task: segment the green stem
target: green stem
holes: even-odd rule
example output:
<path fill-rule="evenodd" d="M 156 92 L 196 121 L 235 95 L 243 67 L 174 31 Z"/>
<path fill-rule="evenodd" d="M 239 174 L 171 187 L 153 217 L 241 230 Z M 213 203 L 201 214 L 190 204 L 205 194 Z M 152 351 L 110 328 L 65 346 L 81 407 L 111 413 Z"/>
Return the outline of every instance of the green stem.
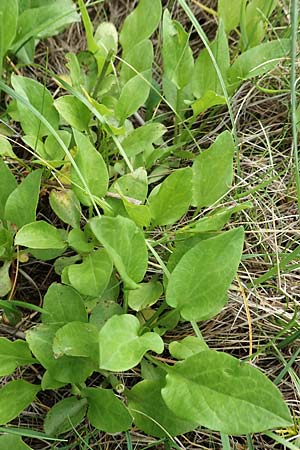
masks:
<path fill-rule="evenodd" d="M 190 322 L 197 337 L 202 341 L 204 341 L 204 339 L 200 330 L 196 321 L 192 321 Z"/>
<path fill-rule="evenodd" d="M 222 445 L 223 450 L 229 450 L 231 449 L 229 437 L 227 434 L 221 433 L 220 433 Z"/>
<path fill-rule="evenodd" d="M 252 438 L 250 434 L 249 434 L 246 436 L 247 440 L 248 450 L 254 450 L 253 444 L 252 442 Z"/>
<path fill-rule="evenodd" d="M 296 74 L 297 45 L 298 18 L 298 0 L 291 0 L 291 16 L 292 24 L 291 47 L 291 69 L 290 80 L 291 98 L 292 120 L 293 144 L 293 149 L 295 164 L 295 168 L 296 188 L 297 194 L 298 212 L 300 215 L 300 178 L 299 169 L 298 146 L 297 114 L 296 84 L 297 83 Z"/>

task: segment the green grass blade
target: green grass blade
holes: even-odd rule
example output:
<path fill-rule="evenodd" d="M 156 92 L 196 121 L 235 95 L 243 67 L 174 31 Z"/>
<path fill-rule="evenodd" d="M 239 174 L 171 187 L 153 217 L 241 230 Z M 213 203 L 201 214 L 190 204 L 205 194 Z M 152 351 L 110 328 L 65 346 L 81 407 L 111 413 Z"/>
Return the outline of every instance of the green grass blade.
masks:
<path fill-rule="evenodd" d="M 298 9 L 299 7 L 298 0 L 291 0 L 291 14 L 292 24 L 291 47 L 291 70 L 290 81 L 291 97 L 292 119 L 293 146 L 293 150 L 295 169 L 295 175 L 297 198 L 298 208 L 298 212 L 300 215 L 300 179 L 299 168 L 298 145 L 297 115 L 296 110 L 297 110 L 296 87 L 297 82 L 296 75 L 297 53 L 297 44 L 298 22 Z"/>

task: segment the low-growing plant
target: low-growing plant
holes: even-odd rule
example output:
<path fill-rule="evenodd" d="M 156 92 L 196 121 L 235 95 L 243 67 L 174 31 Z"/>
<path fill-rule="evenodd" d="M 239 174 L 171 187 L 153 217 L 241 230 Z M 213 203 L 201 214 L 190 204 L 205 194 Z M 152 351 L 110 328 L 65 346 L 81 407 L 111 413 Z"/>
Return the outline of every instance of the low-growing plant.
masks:
<path fill-rule="evenodd" d="M 54 76 L 58 84 L 67 94 L 54 99 L 50 91 L 36 80 L 17 75 L 11 75 L 12 89 L 1 81 L 0 88 L 13 98 L 7 111 L 23 131 L 22 141 L 35 157 L 21 166 L 18 183 L 5 159 L 19 161 L 6 138 L 1 138 L 0 183 L 0 258 L 2 262 L 0 286 L 1 306 L 11 324 L 18 319 L 19 302 L 14 301 L 9 269 L 13 262 L 20 264 L 30 257 L 53 262 L 56 274 L 62 278 L 49 286 L 41 309 L 31 304 L 22 304 L 41 311 L 41 323 L 26 331 L 26 341 L 0 338 L 1 376 L 9 376 L 22 365 L 37 364 L 43 367 L 41 384 L 32 384 L 23 379 L 9 381 L 0 390 L 0 424 L 6 424 L 17 417 L 36 397 L 41 390 L 69 387 L 70 396 L 56 403 L 45 416 L 44 429 L 47 436 L 58 436 L 74 428 L 86 417 L 95 428 L 110 433 L 128 431 L 133 423 L 147 434 L 170 439 L 201 426 L 227 434 L 242 435 L 287 426 L 291 423 L 290 413 L 277 387 L 258 369 L 225 353 L 209 349 L 196 324 L 216 316 L 227 302 L 227 293 L 236 275 L 244 245 L 243 227 L 224 229 L 233 214 L 252 206 L 246 203 L 224 208 L 217 205 L 231 189 L 236 145 L 229 130 L 222 132 L 207 150 L 198 147 L 194 125 L 199 115 L 211 107 L 224 104 L 244 80 L 263 74 L 275 67 L 277 60 L 288 53 L 288 42 L 284 39 L 261 44 L 264 20 L 275 7 L 275 2 L 268 2 L 268 14 L 257 15 L 258 1 L 247 2 L 247 11 L 255 11 L 257 29 L 253 30 L 254 18 L 245 23 L 245 2 L 236 2 L 242 12 L 231 17 L 226 2 L 219 2 L 220 21 L 216 39 L 194 59 L 189 43 L 189 35 L 167 9 L 162 13 L 161 0 L 141 0 L 136 8 L 126 19 L 119 34 L 112 23 L 103 22 L 94 30 L 82 0 L 79 4 L 86 33 L 88 52 L 68 55 L 68 77 Z M 36 216 L 41 185 L 49 190 L 49 206 L 62 223 L 58 227 Z M 153 45 L 150 39 L 161 24 L 163 71 L 161 80 L 153 79 Z M 230 62 L 227 33 L 240 24 L 243 29 L 239 54 Z M 165 334 L 184 321 L 191 323 L 196 335 L 170 342 Z M 174 133 L 170 132 L 157 112 L 162 101 L 170 108 L 175 122 Z M 120 374 L 140 366 L 137 384 L 125 387 Z M 29 448 L 16 436 L 2 436 L 22 449 Z M 185 152 L 181 146 L 194 141 L 197 153 Z M 161 356 L 170 354 L 174 362 L 168 365 Z M 199 219 L 198 211 L 208 207 L 210 212 Z M 146 122 L 138 111 L 142 106 L 145 111 Z M 178 168 L 181 156 L 188 162 Z M 96 372 L 98 382 L 92 384 Z"/>

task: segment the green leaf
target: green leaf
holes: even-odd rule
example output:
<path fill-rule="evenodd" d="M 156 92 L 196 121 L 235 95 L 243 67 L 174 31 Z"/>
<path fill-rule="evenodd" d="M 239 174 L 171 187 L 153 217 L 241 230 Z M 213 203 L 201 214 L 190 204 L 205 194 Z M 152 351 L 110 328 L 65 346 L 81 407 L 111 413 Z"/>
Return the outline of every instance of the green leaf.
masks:
<path fill-rule="evenodd" d="M 31 450 L 31 448 L 25 444 L 22 440 L 20 436 L 18 436 L 11 434 L 5 434 L 0 436 L 0 450 L 6 450 L 10 449 L 17 450 Z"/>
<path fill-rule="evenodd" d="M 108 433 L 116 433 L 128 430 L 130 427 L 132 422 L 132 418 L 124 404 L 115 396 L 113 390 L 98 388 L 87 388 L 83 390 L 83 394 L 88 398 L 88 418 L 90 422 L 95 428 Z"/>
<path fill-rule="evenodd" d="M 164 77 L 166 78 L 176 85 L 177 89 L 181 89 L 191 82 L 191 73 L 193 72 L 194 64 L 193 54 L 191 49 L 189 46 L 189 35 L 178 21 L 172 20 L 169 11 L 166 9 L 163 16 L 163 44 L 162 51 L 164 71 Z"/>
<path fill-rule="evenodd" d="M 93 218 L 90 222 L 91 229 L 98 240 L 104 247 L 111 258 L 126 285 L 130 288 L 137 288 L 136 284 L 142 280 L 146 272 L 148 263 L 148 254 L 145 239 L 141 230 L 129 219 L 119 216 L 117 217 L 109 217 Z"/>
<path fill-rule="evenodd" d="M 15 178 L 11 172 L 8 167 L 0 157 L 0 178 L 1 182 L 0 187 L 0 219 L 4 218 L 5 205 L 8 198 L 11 193 L 15 190 L 17 186 L 17 182 Z"/>
<path fill-rule="evenodd" d="M 50 191 L 49 199 L 50 205 L 52 209 L 59 218 L 64 222 L 70 225 L 74 228 L 78 228 L 80 224 L 81 212 L 81 208 L 80 203 L 73 191 L 65 189 L 59 191 L 54 189 Z"/>
<path fill-rule="evenodd" d="M 122 197 L 122 201 L 127 213 L 129 218 L 134 221 L 137 226 L 141 228 L 149 226 L 151 221 L 151 215 L 149 207 L 145 205 L 137 205 L 132 203 L 124 197 Z"/>
<path fill-rule="evenodd" d="M 281 58 L 283 58 L 287 56 L 290 50 L 290 39 L 282 39 L 279 40 L 267 42 L 250 49 L 238 56 L 228 71 L 228 79 L 232 90 L 236 89 L 243 81 L 257 76 L 261 76 L 275 68 Z"/>
<path fill-rule="evenodd" d="M 78 228 L 75 228 L 70 231 L 68 235 L 68 242 L 69 246 L 73 248 L 77 253 L 84 254 L 90 253 L 94 248 L 94 242 L 89 240 L 89 236 L 85 232 Z M 75 262 L 76 264 L 80 258 L 79 256 Z"/>
<path fill-rule="evenodd" d="M 208 109 L 214 106 L 226 104 L 226 100 L 224 96 L 216 94 L 215 92 L 211 91 L 207 91 L 204 95 L 199 98 L 193 103 L 191 105 L 193 111 L 193 115 L 196 117 Z"/>
<path fill-rule="evenodd" d="M 167 407 L 161 395 L 161 390 L 165 384 L 165 378 L 158 380 L 145 380 L 136 384 L 127 394 L 129 402 L 128 405 L 130 411 L 134 419 L 134 422 L 136 426 L 150 436 L 162 437 L 179 435 L 193 430 L 197 427 L 197 423 L 195 421 L 191 421 L 180 418 L 172 411 Z"/>
<path fill-rule="evenodd" d="M 93 309 L 90 316 L 90 323 L 95 326 L 96 326 L 99 331 L 104 325 L 111 317 L 116 315 L 120 315 L 124 313 L 123 308 L 119 304 L 112 300 L 105 299 L 101 299 L 101 300 Z"/>
<path fill-rule="evenodd" d="M 148 189 L 147 178 L 147 174 L 146 170 L 142 168 L 138 168 L 131 173 L 124 175 L 119 178 L 111 185 L 110 190 L 111 192 L 115 192 L 139 201 L 142 203 L 145 201 L 147 195 Z"/>
<path fill-rule="evenodd" d="M 123 62 L 120 73 L 120 78 L 123 83 L 125 83 L 138 74 L 144 72 L 152 69 L 152 65 L 154 56 L 153 51 L 153 44 L 149 39 L 145 39 L 127 51 L 126 56 L 125 62 Z"/>
<path fill-rule="evenodd" d="M 15 245 L 20 245 L 31 248 L 36 249 L 64 249 L 66 246 L 65 240 L 63 239 L 62 235 L 58 229 L 44 221 L 36 221 L 38 222 L 29 223 L 21 228 L 16 235 L 15 240 Z"/>
<path fill-rule="evenodd" d="M 197 422 L 198 424 L 210 429 L 233 435 L 247 434 L 259 432 L 269 429 L 289 426 L 292 422 L 289 412 L 278 389 L 260 372 L 255 368 L 227 354 L 209 350 L 190 357 L 184 361 L 176 364 L 168 373 L 166 387 L 162 389 L 162 396 L 168 407 L 179 417 Z"/>
<path fill-rule="evenodd" d="M 118 33 L 113 23 L 109 22 L 101 22 L 98 26 L 94 35 L 94 41 L 97 46 L 97 51 L 95 48 L 95 57 L 97 61 L 98 69 L 98 73 L 101 73 L 109 52 L 112 52 L 112 54 L 116 54 L 118 49 Z M 112 71 L 109 67 L 108 72 Z"/>
<path fill-rule="evenodd" d="M 91 357 L 97 364 L 99 360 L 98 329 L 95 326 L 87 323 L 79 322 L 70 322 L 58 330 L 55 335 L 53 343 L 54 358 L 59 358 L 64 355 L 68 356 Z"/>
<path fill-rule="evenodd" d="M 124 53 L 131 49 L 141 41 L 150 37 L 156 29 L 160 21 L 162 11 L 161 0 L 140 0 L 137 8 L 128 15 L 124 22 L 120 35 L 120 41 Z"/>
<path fill-rule="evenodd" d="M 192 77 L 192 85 L 193 93 L 196 98 L 202 98 L 208 91 L 212 91 L 219 95 L 224 95 L 223 90 L 218 77 L 215 67 L 207 49 L 203 49 L 199 54 L 196 60 L 194 70 Z M 219 25 L 216 39 L 210 44 L 210 48 L 215 58 L 225 84 L 227 84 L 227 73 L 230 63 L 228 43 L 227 37 L 225 31 L 223 21 Z"/>
<path fill-rule="evenodd" d="M 9 273 L 10 268 L 11 264 L 11 261 L 5 261 L 1 267 L 0 268 L 0 297 L 4 297 L 11 289 L 12 284 L 11 281 Z"/>
<path fill-rule="evenodd" d="M 14 372 L 15 369 L 20 366 L 30 364 L 35 361 L 30 352 L 28 345 L 25 341 L 17 340 L 13 342 L 6 338 L 0 336 L 0 359 L 1 363 L 0 370 L 0 376 L 4 376 L 9 375 Z"/>
<path fill-rule="evenodd" d="M 43 390 L 55 390 L 60 388 L 64 386 L 66 383 L 55 380 L 50 374 L 48 370 L 46 370 L 43 375 L 41 383 L 42 389 Z"/>
<path fill-rule="evenodd" d="M 235 0 L 232 2 L 228 2 L 228 0 L 218 0 L 218 14 L 219 18 L 223 21 L 226 33 L 228 33 L 239 25 L 240 21 L 242 0 Z"/>
<path fill-rule="evenodd" d="M 41 177 L 42 175 L 42 170 L 38 169 L 30 173 L 16 188 L 7 199 L 5 207 L 5 219 L 16 225 L 19 228 L 36 220 L 36 211 L 39 197 Z"/>
<path fill-rule="evenodd" d="M 86 413 L 87 407 L 87 399 L 79 399 L 75 397 L 70 397 L 62 400 L 55 404 L 48 412 L 44 422 L 44 429 L 47 434 L 51 436 L 57 436 L 70 430 L 74 429 L 83 419 Z"/>
<path fill-rule="evenodd" d="M 29 330 L 26 334 L 26 339 L 32 352 L 43 366 L 48 370 L 48 380 L 55 380 L 55 383 L 60 382 L 64 384 L 69 383 L 73 383 L 75 384 L 84 382 L 88 376 L 92 374 L 95 368 L 95 364 L 90 358 L 82 357 L 63 356 L 57 359 L 54 356 L 52 347 L 55 334 L 58 327 L 53 325 L 46 325 L 42 324 Z"/>
<path fill-rule="evenodd" d="M 100 368 L 107 370 L 119 372 L 128 370 L 136 366 L 141 360 L 143 356 L 148 350 L 152 350 L 158 353 L 162 353 L 164 348 L 163 342 L 159 335 L 151 331 L 139 336 L 140 328 L 140 322 L 134 315 L 124 314 L 111 317 L 102 328 L 99 333 L 100 355 Z"/>
<path fill-rule="evenodd" d="M 192 169 L 187 167 L 188 168 L 177 169 L 152 191 L 148 199 L 148 202 L 151 214 L 153 225 L 164 225 L 173 224 L 183 216 L 187 211 L 192 199 Z"/>
<path fill-rule="evenodd" d="M 195 336 L 188 336 L 180 341 L 174 341 L 170 343 L 169 347 L 169 351 L 172 356 L 178 360 L 182 360 L 187 358 L 202 351 L 208 350 L 207 344 L 202 340 Z"/>
<path fill-rule="evenodd" d="M 103 293 L 110 280 L 112 269 L 112 262 L 106 250 L 102 249 L 97 250 L 92 252 L 84 258 L 82 264 L 75 264 L 68 267 L 68 277 L 71 284 L 78 292 L 84 295 L 99 296 Z"/>
<path fill-rule="evenodd" d="M 0 389 L 0 425 L 6 424 L 15 418 L 26 408 L 32 403 L 40 389 L 40 385 L 34 385 L 23 380 L 16 380 L 14 381 L 8 382 L 5 386 Z"/>
<path fill-rule="evenodd" d="M 268 19 L 273 11 L 278 5 L 278 0 L 252 0 L 247 3 L 244 16 L 245 18 L 244 28 L 241 23 L 241 28 L 242 34 L 241 39 L 243 43 L 245 48 L 253 47 L 259 44 L 262 40 L 267 30 Z"/>
<path fill-rule="evenodd" d="M 192 228 L 190 228 L 191 233 L 195 232 L 198 233 L 203 233 L 221 230 L 226 223 L 228 222 L 232 215 L 236 213 L 252 207 L 251 202 L 247 202 L 228 208 L 221 208 L 205 217 L 198 220 Z"/>
<path fill-rule="evenodd" d="M 77 98 L 72 95 L 65 95 L 55 100 L 54 105 L 67 124 L 79 131 L 84 131 L 88 129 L 89 123 L 91 119 L 91 113 L 89 109 Z"/>
<path fill-rule="evenodd" d="M 128 304 L 130 308 L 136 311 L 139 311 L 156 303 L 160 297 L 163 291 L 163 287 L 161 283 L 154 279 L 146 283 L 139 284 L 139 289 L 133 290 L 128 292 Z"/>
<path fill-rule="evenodd" d="M 0 22 L 1 26 L 0 39 L 0 77 L 2 74 L 2 66 L 3 60 L 6 54 L 16 35 L 17 29 L 18 14 L 19 10 L 18 5 L 18 0 L 1 0 L 0 5 Z"/>
<path fill-rule="evenodd" d="M 51 95 L 47 88 L 35 80 L 21 76 L 17 76 L 12 73 L 11 82 L 13 87 L 17 94 L 24 98 L 43 115 L 46 120 L 52 125 L 54 129 L 58 129 L 59 119 L 58 113 L 53 105 L 53 100 Z M 39 138 L 49 134 L 49 130 L 24 104 L 17 100 L 17 105 L 22 128 L 25 134 L 35 136 Z"/>
<path fill-rule="evenodd" d="M 193 205 L 199 208 L 206 206 L 210 206 L 216 202 L 230 189 L 233 177 L 233 157 L 235 148 L 233 140 L 230 132 L 226 131 L 219 135 L 215 142 L 206 150 L 201 153 L 196 158 L 193 164 Z"/>
<path fill-rule="evenodd" d="M 80 16 L 77 13 L 75 4 L 70 0 L 56 0 L 43 4 L 35 3 L 35 7 L 31 7 L 22 12 L 19 17 L 17 36 L 11 49 L 14 53 L 32 38 L 40 39 L 51 36 L 56 34 L 70 24 L 80 20 Z"/>
<path fill-rule="evenodd" d="M 26 332 L 26 340 L 29 346 L 31 351 L 40 363 L 40 364 L 46 368 L 48 368 L 54 359 L 52 348 L 52 344 L 57 327 L 48 325 L 40 324 L 40 325 L 33 327 Z"/>
<path fill-rule="evenodd" d="M 242 227 L 221 234 L 209 239 L 203 240 L 186 253 L 180 260 L 171 274 L 167 287 L 166 298 L 166 302 L 171 306 L 179 309 L 183 318 L 190 321 L 195 321 L 206 320 L 217 314 L 222 308 L 226 302 L 226 294 L 236 273 L 241 257 L 244 239 L 244 232 Z"/>
<path fill-rule="evenodd" d="M 122 141 L 122 146 L 128 157 L 133 157 L 141 153 L 145 153 L 149 155 L 154 151 L 153 144 L 154 143 L 158 142 L 166 131 L 165 125 L 158 123 L 148 123 L 131 131 Z"/>
<path fill-rule="evenodd" d="M 53 324 L 58 326 L 62 326 L 70 322 L 74 321 L 87 322 L 87 314 L 83 300 L 78 292 L 71 287 L 56 283 L 52 283 L 48 289 L 44 299 L 43 308 L 45 312 L 42 316 L 43 323 L 48 324 Z"/>
<path fill-rule="evenodd" d="M 9 157 L 13 159 L 16 159 L 16 155 L 14 153 L 12 149 L 12 145 L 10 143 L 8 139 L 3 136 L 0 135 L 0 156 L 5 156 Z"/>
<path fill-rule="evenodd" d="M 130 116 L 136 112 L 146 101 L 149 95 L 150 90 L 151 86 L 151 70 L 147 70 L 131 78 L 124 86 L 121 91 L 120 97 L 115 107 L 115 111 L 116 117 L 120 120 L 121 124 Z"/>
<path fill-rule="evenodd" d="M 75 162 L 83 177 L 89 189 L 91 194 L 99 197 L 103 197 L 106 194 L 108 186 L 108 172 L 104 161 L 101 155 L 95 148 L 87 137 L 78 131 L 74 130 L 73 132 L 77 147 L 77 153 L 75 158 Z M 71 168 L 71 177 L 73 185 L 73 189 L 76 195 L 82 204 L 88 206 L 92 206 L 92 201 L 87 192 L 85 192 L 85 187 L 78 175 L 73 166 Z"/>

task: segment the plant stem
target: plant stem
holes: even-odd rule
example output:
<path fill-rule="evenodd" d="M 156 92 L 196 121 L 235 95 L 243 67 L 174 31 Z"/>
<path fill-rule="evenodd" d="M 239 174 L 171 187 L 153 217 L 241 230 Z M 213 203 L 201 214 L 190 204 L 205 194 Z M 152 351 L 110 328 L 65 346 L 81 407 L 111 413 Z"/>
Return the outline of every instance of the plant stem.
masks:
<path fill-rule="evenodd" d="M 250 434 L 249 434 L 245 437 L 247 437 L 247 440 L 248 450 L 254 450 L 253 444 L 252 442 L 252 438 Z"/>
<path fill-rule="evenodd" d="M 204 339 L 200 330 L 196 321 L 192 321 L 190 322 L 197 337 L 202 341 L 204 341 Z"/>
<path fill-rule="evenodd" d="M 291 18 L 292 24 L 291 47 L 291 67 L 290 82 L 291 98 L 292 120 L 293 144 L 293 151 L 295 163 L 295 168 L 296 188 L 297 194 L 298 212 L 300 215 L 300 177 L 299 170 L 298 147 L 298 139 L 297 120 L 297 116 L 296 83 L 297 83 L 296 76 L 296 69 L 297 47 L 298 16 L 298 0 L 291 0 Z"/>

